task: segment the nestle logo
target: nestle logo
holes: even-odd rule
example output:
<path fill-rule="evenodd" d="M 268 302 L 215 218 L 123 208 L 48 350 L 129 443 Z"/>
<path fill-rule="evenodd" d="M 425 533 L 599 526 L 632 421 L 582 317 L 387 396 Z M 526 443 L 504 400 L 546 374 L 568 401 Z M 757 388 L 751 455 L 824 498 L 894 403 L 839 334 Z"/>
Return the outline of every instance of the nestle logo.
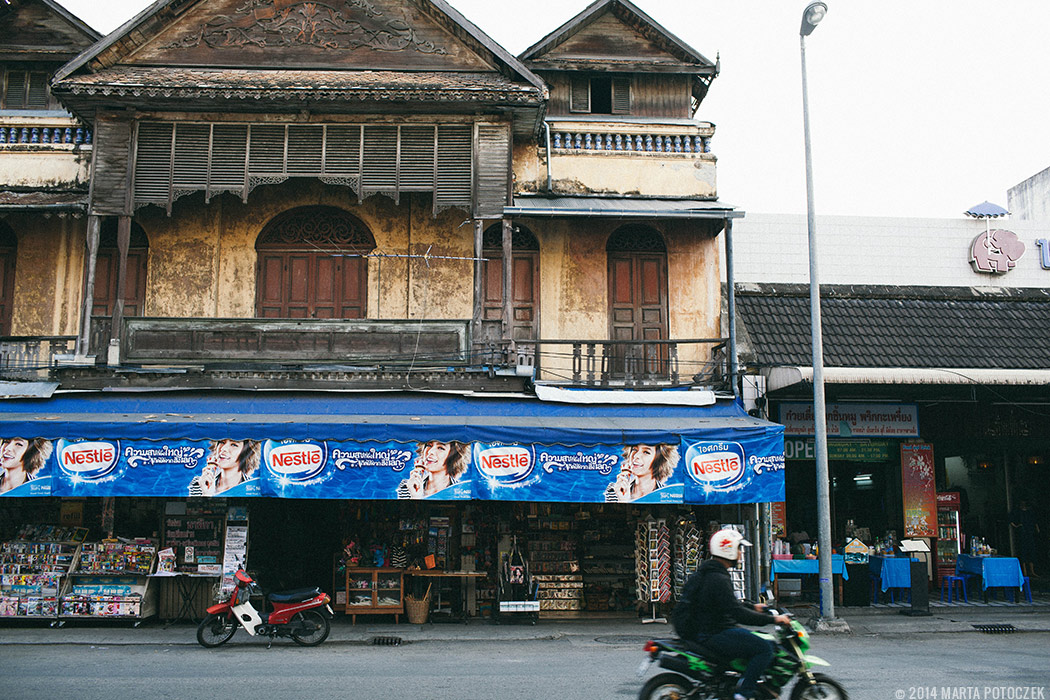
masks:
<path fill-rule="evenodd" d="M 292 443 L 280 444 L 268 443 L 265 455 L 266 463 L 271 472 L 288 479 L 299 481 L 312 479 L 323 471 L 326 461 L 325 449 L 320 445 L 312 443 Z"/>
<path fill-rule="evenodd" d="M 690 445 L 686 454 L 687 471 L 692 479 L 699 484 L 715 489 L 726 488 L 738 482 L 744 476 L 746 460 L 741 446 L 734 442 L 703 442 Z"/>
<path fill-rule="evenodd" d="M 492 478 L 502 481 L 515 481 L 525 478 L 531 472 L 534 459 L 531 450 L 521 446 L 484 446 L 475 444 L 476 456 L 475 462 L 483 475 Z"/>
<path fill-rule="evenodd" d="M 97 479 L 111 472 L 116 465 L 119 452 L 118 448 L 113 444 L 101 441 L 87 441 L 72 443 L 59 443 L 59 464 L 65 472 L 82 478 Z"/>

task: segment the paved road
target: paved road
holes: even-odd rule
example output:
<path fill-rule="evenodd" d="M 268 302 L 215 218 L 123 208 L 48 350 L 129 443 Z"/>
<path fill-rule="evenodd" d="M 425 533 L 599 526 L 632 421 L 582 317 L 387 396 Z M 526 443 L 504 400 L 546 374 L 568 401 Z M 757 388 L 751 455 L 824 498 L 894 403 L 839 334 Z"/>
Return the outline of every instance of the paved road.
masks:
<path fill-rule="evenodd" d="M 199 698 L 305 698 L 323 700 L 331 698 L 419 698 L 425 700 L 468 700 L 490 698 L 505 700 L 573 700 L 635 697 L 642 683 L 635 676 L 646 629 L 636 634 L 571 634 L 552 639 L 441 641 L 417 641 L 394 648 L 336 641 L 308 650 L 280 641 L 267 651 L 265 643 L 239 636 L 228 646 L 214 651 L 184 644 L 5 644 L 0 651 L 1 696 L 10 700 L 120 700 L 126 698 L 168 698 L 184 700 Z M 846 685 L 852 700 L 1050 700 L 1050 632 L 986 635 L 972 633 L 815 635 L 813 652 L 833 663 L 829 673 Z"/>

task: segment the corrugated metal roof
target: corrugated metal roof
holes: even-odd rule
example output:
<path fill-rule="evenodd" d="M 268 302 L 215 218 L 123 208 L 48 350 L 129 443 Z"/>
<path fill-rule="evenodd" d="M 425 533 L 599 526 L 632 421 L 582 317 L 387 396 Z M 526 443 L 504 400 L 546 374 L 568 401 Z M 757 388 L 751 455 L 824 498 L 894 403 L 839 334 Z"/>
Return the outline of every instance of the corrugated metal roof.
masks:
<path fill-rule="evenodd" d="M 744 217 L 744 212 L 718 201 L 694 200 L 612 198 L 594 197 L 546 197 L 516 196 L 514 205 L 504 208 L 504 215 L 509 216 L 534 217 L 572 217 L 576 216 L 649 219 L 672 218 L 719 219 Z"/>

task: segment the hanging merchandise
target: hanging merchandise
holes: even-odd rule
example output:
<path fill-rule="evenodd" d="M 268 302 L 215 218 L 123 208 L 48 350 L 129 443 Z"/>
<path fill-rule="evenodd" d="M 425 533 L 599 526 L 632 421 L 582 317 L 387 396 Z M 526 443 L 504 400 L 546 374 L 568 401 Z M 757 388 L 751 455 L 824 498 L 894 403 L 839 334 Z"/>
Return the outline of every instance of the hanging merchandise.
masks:
<path fill-rule="evenodd" d="M 674 595 L 676 599 L 680 598 L 681 590 L 687 580 L 699 567 L 701 561 L 702 541 L 702 532 L 697 526 L 692 515 L 687 515 L 679 518 L 675 524 L 674 537 Z"/>
<path fill-rule="evenodd" d="M 657 602 L 667 602 L 671 597 L 671 551 L 670 532 L 666 519 L 658 519 L 655 531 L 656 548 L 655 552 L 651 552 L 651 559 L 655 553 L 655 577 L 650 577 L 655 579 L 654 589 L 651 593 L 651 599 Z"/>
<path fill-rule="evenodd" d="M 649 561 L 649 550 L 648 543 L 650 518 L 645 521 L 640 521 L 636 529 L 635 548 L 635 559 L 637 599 L 646 602 L 650 600 Z"/>
<path fill-rule="evenodd" d="M 517 542 L 517 537 L 513 537 L 510 551 L 504 554 L 500 568 L 498 608 L 500 615 L 515 613 L 524 613 L 533 620 L 537 619 L 541 604 L 537 598 L 537 589 L 530 573 L 528 564 Z"/>

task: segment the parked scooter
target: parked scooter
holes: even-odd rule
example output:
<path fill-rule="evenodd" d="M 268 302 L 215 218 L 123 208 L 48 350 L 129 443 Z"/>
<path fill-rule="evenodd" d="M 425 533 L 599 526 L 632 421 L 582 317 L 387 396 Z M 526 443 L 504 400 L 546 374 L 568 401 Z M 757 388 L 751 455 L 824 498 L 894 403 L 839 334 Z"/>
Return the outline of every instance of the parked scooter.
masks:
<path fill-rule="evenodd" d="M 316 646 L 326 640 L 330 632 L 330 619 L 334 614 L 330 606 L 330 597 L 318 588 L 307 588 L 266 595 L 273 608 L 272 612 L 260 614 L 250 602 L 251 595 L 258 592 L 258 586 L 246 572 L 239 570 L 235 576 L 237 585 L 226 600 L 208 608 L 207 615 L 197 628 L 197 641 L 204 647 L 211 648 L 219 646 L 230 640 L 240 625 L 252 636 L 269 636 L 271 645 L 275 637 L 291 637 L 293 641 L 302 646 Z"/>
<path fill-rule="evenodd" d="M 746 664 L 743 659 L 726 659 L 717 649 L 675 638 L 649 641 L 643 646 L 648 655 L 637 671 L 641 677 L 653 662 L 669 671 L 655 675 L 644 685 L 639 695 L 639 700 L 684 700 L 688 698 L 732 700 L 738 682 Z M 775 657 L 759 682 L 758 700 L 771 700 L 780 696 L 781 691 L 794 677 L 799 677 L 790 694 L 790 700 L 849 700 L 846 691 L 838 682 L 825 675 L 811 672 L 811 667 L 817 665 L 828 666 L 828 662 L 806 653 L 810 646 L 809 634 L 801 624 L 792 619 L 788 625 L 778 625 L 773 635 L 755 631 L 751 632 L 777 644 Z"/>

